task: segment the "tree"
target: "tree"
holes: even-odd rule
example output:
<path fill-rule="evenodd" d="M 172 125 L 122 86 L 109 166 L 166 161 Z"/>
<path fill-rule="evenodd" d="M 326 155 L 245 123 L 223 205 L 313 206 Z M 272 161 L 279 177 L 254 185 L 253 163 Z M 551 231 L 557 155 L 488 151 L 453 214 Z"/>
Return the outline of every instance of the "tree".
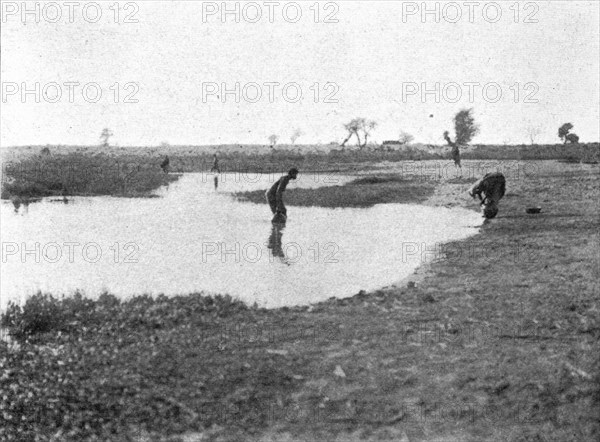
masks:
<path fill-rule="evenodd" d="M 364 120 L 362 127 L 362 130 L 364 134 L 364 142 L 362 146 L 360 146 L 362 150 L 367 144 L 369 135 L 370 135 L 372 130 L 376 128 L 377 124 L 378 123 L 373 120 Z"/>
<path fill-rule="evenodd" d="M 371 133 L 371 131 L 375 129 L 377 125 L 377 122 L 360 117 L 352 119 L 349 123 L 344 124 L 344 127 L 348 132 L 346 139 L 345 138 L 341 145 L 343 148 L 353 135 L 355 135 L 357 139 L 357 145 L 362 149 L 367 145 L 368 139 Z M 362 132 L 364 137 L 364 142 L 361 143 L 360 132 Z"/>
<path fill-rule="evenodd" d="M 541 134 L 541 129 L 538 127 L 533 125 L 529 125 L 528 127 L 527 125 L 526 131 L 532 145 L 535 143 L 535 138 L 539 135 Z"/>
<path fill-rule="evenodd" d="M 101 133 L 100 138 L 102 142 L 102 147 L 106 147 L 105 148 L 109 147 L 109 138 L 114 135 L 113 134 L 111 130 L 107 128 L 104 128 Z"/>
<path fill-rule="evenodd" d="M 402 131 L 401 130 L 399 137 L 399 143 L 403 145 L 411 143 L 414 139 L 414 137 L 410 134 L 406 132 Z"/>
<path fill-rule="evenodd" d="M 566 123 L 559 127 L 558 131 L 558 135 L 561 140 L 563 140 L 564 144 L 568 142 L 575 144 L 579 142 L 579 138 L 576 134 L 572 133 L 570 133 L 570 130 L 574 128 L 573 124 L 569 123 Z"/>
<path fill-rule="evenodd" d="M 344 128 L 347 130 L 348 134 L 341 144 L 342 147 L 345 147 L 346 143 L 349 141 L 352 136 L 352 135 L 356 135 L 359 145 L 360 143 L 360 139 L 358 134 L 359 126 L 360 128 L 360 123 L 358 118 L 355 118 L 348 123 L 344 124 Z"/>
<path fill-rule="evenodd" d="M 293 145 L 294 145 L 297 139 L 303 135 L 304 135 L 303 131 L 299 128 L 296 128 L 290 138 L 292 146 Z"/>
<path fill-rule="evenodd" d="M 474 118 L 472 115 L 472 109 L 463 109 L 456 114 L 454 118 L 455 132 L 455 142 L 450 139 L 448 131 L 444 131 L 443 136 L 449 146 L 456 150 L 461 146 L 465 146 L 471 141 L 473 137 L 479 133 L 479 126 L 474 122 Z"/>
<path fill-rule="evenodd" d="M 273 134 L 268 137 L 270 143 L 270 147 L 272 148 L 277 144 L 279 137 L 278 135 L 274 134 Z"/>
<path fill-rule="evenodd" d="M 472 113 L 473 109 L 463 109 L 456 114 L 454 118 L 455 132 L 455 143 L 460 146 L 464 146 L 469 144 L 473 137 L 479 133 L 479 126 L 475 122 Z"/>
<path fill-rule="evenodd" d="M 566 140 L 573 144 L 575 144 L 579 143 L 579 138 L 575 133 L 571 133 L 566 136 Z"/>

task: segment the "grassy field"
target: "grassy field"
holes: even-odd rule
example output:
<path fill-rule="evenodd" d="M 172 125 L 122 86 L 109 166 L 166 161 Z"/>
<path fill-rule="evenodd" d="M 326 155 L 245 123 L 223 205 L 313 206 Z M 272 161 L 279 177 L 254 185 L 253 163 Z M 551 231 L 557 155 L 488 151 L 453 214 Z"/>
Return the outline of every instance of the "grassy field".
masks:
<path fill-rule="evenodd" d="M 48 155 L 43 154 L 43 146 L 2 148 L 3 173 L 1 198 L 6 199 L 13 197 L 30 198 L 59 195 L 87 195 L 148 196 L 157 188 L 177 179 L 177 175 L 171 176 L 162 173 L 160 165 L 166 154 L 170 159 L 170 171 L 176 174 L 186 172 L 209 172 L 213 164 L 213 154 L 218 153 L 221 172 L 236 173 L 281 173 L 294 166 L 303 172 L 351 173 L 368 170 L 375 163 L 407 161 L 419 163 L 433 160 L 449 166 L 450 151 L 444 146 L 409 146 L 393 151 L 386 151 L 376 146 L 362 150 L 350 147 L 344 149 L 337 146 L 281 146 L 273 149 L 263 146 L 226 145 L 222 146 L 175 146 L 126 148 L 90 146 L 47 146 Z M 564 145 L 500 146 L 476 145 L 462 149 L 462 158 L 497 161 L 523 161 L 533 159 L 555 159 L 577 163 L 597 163 L 600 158 L 600 143 L 590 143 L 575 145 Z"/>
<path fill-rule="evenodd" d="M 507 165 L 507 193 L 500 205 L 500 216 L 486 224 L 477 236 L 443 246 L 432 263 L 422 249 L 424 265 L 411 282 L 307 307 L 267 310 L 249 307 L 226 298 L 206 298 L 197 294 L 169 299 L 140 297 L 124 302 L 107 295 L 95 302 L 81 298 L 57 300 L 39 295 L 22 308 L 12 307 L 2 319 L 14 335 L 11 343 L 0 343 L 0 411 L 5 422 L 0 427 L 1 440 L 98 440 L 339 441 L 368 440 L 421 441 L 598 441 L 600 408 L 599 211 L 600 182 L 598 166 L 551 161 L 532 161 Z M 465 193 L 474 176 L 499 164 L 465 161 L 463 179 L 434 163 L 424 169 L 401 163 L 365 164 L 366 179 L 333 189 L 319 204 L 346 201 L 352 205 L 368 205 L 366 200 L 391 201 L 390 194 L 406 188 L 424 188 L 413 196 L 426 204 L 477 208 Z M 287 202 L 308 202 L 323 190 L 289 189 Z M 526 215 L 525 208 L 536 204 L 543 208 L 540 215 Z"/>

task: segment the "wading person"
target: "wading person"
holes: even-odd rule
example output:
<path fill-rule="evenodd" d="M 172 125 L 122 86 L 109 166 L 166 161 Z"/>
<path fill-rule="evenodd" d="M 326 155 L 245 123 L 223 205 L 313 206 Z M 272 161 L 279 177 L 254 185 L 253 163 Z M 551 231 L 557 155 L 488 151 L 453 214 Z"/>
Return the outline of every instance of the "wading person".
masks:
<path fill-rule="evenodd" d="M 210 171 L 211 173 L 215 173 L 214 180 L 214 187 L 216 191 L 218 187 L 218 174 L 221 174 L 217 155 L 215 152 L 213 159 L 213 164 Z"/>
<path fill-rule="evenodd" d="M 478 197 L 483 208 L 483 216 L 488 219 L 494 218 L 498 212 L 498 203 L 505 193 L 505 187 L 506 181 L 504 175 L 500 171 L 487 174 L 474 184 L 469 191 L 469 195 L 473 198 Z"/>
<path fill-rule="evenodd" d="M 287 215 L 287 210 L 283 202 L 283 194 L 290 180 L 297 178 L 298 172 L 297 168 L 291 168 L 288 172 L 288 174 L 283 176 L 273 184 L 273 185 L 266 193 L 266 199 L 274 216 L 273 222 L 285 222 Z"/>
<path fill-rule="evenodd" d="M 213 164 L 211 168 L 210 172 L 213 172 L 220 173 L 220 169 L 218 159 L 217 154 L 214 154 L 213 159 Z"/>

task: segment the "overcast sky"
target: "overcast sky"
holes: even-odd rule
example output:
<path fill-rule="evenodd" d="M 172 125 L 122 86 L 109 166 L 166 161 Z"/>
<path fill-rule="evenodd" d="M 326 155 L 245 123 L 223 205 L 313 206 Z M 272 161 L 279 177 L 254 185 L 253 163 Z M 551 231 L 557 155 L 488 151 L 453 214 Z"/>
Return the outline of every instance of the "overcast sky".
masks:
<path fill-rule="evenodd" d="M 599 130 L 599 2 L 556 1 L 552 2 L 475 2 L 471 8 L 462 2 L 427 2 L 431 12 L 423 17 L 420 2 L 321 2 L 316 9 L 313 1 L 293 4 L 238 3 L 239 23 L 235 14 L 220 15 L 221 2 L 123 2 L 117 19 L 112 2 L 99 2 L 100 10 L 82 1 L 71 11 L 63 2 L 39 3 L 39 24 L 34 13 L 22 15 L 20 2 L 2 2 L 1 45 L 2 106 L 0 145 L 97 144 L 102 128 L 109 127 L 119 145 L 266 143 L 269 134 L 278 134 L 285 143 L 296 127 L 304 132 L 298 143 L 342 141 L 343 123 L 358 115 L 378 122 L 374 140 L 397 139 L 401 129 L 414 135 L 416 141 L 442 144 L 442 131 L 452 128 L 452 116 L 463 107 L 472 107 L 482 130 L 474 143 L 528 143 L 528 127 L 540 129 L 536 142 L 557 142 L 557 127 L 571 121 L 582 141 L 599 141 Z M 240 100 L 232 93 L 222 96 L 222 85 L 233 91 L 239 82 Z M 34 92 L 37 82 L 41 92 L 21 95 L 23 85 Z M 235 10 L 237 2 L 228 2 L 229 9 Z M 29 9 L 35 10 L 36 2 L 28 2 Z M 423 86 L 432 92 L 422 97 Z M 58 98 L 56 84 L 60 85 L 62 96 Z M 103 95 L 93 103 L 98 89 Z M 303 98 L 295 99 L 299 89 Z M 98 12 L 103 15 L 93 24 Z"/>

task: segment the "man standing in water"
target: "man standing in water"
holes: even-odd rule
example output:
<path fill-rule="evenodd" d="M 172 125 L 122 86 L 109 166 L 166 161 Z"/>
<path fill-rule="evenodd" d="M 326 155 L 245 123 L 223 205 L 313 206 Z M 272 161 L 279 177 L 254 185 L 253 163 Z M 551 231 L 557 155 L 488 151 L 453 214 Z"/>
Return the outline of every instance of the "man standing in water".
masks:
<path fill-rule="evenodd" d="M 220 168 L 216 152 L 213 157 L 213 166 L 212 166 L 210 171 L 211 173 L 215 173 L 214 180 L 214 185 L 216 191 L 218 187 L 218 174 L 220 174 Z"/>
<path fill-rule="evenodd" d="M 215 172 L 220 174 L 220 169 L 217 154 L 215 153 L 213 157 L 213 164 L 211 168 L 210 172 Z"/>
<path fill-rule="evenodd" d="M 290 168 L 287 175 L 283 176 L 273 184 L 273 185 L 266 193 L 266 198 L 272 212 L 276 216 L 272 219 L 275 223 L 280 218 L 284 223 L 287 216 L 287 210 L 283 202 L 283 192 L 285 191 L 288 184 L 291 179 L 296 179 L 298 174 L 298 169 L 294 168 Z"/>
<path fill-rule="evenodd" d="M 487 174 L 474 184 L 469 191 L 469 195 L 473 198 L 478 197 L 483 208 L 483 216 L 488 219 L 494 218 L 498 212 L 498 203 L 505 193 L 505 178 L 503 174 L 499 172 L 495 172 Z"/>

